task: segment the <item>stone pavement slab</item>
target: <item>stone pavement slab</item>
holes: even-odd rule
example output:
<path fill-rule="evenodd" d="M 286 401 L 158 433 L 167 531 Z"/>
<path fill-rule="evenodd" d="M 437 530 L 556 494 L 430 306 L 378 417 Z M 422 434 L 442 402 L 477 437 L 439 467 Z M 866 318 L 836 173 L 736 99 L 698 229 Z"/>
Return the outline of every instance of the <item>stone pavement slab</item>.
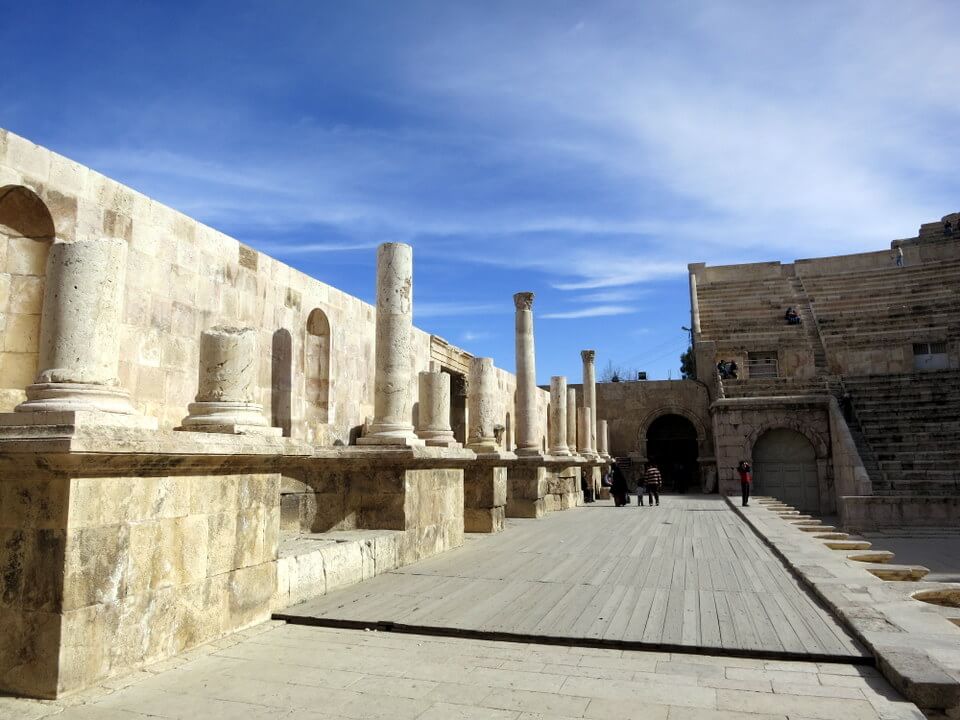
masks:
<path fill-rule="evenodd" d="M 318 720 L 383 718 L 421 720 L 561 720 L 580 717 L 601 720 L 801 720 L 805 718 L 856 720 L 924 720 L 918 709 L 901 699 L 874 669 L 860 665 L 770 661 L 708 655 L 555 646 L 290 625 L 272 623 L 195 651 L 155 673 L 152 667 L 71 699 L 43 702 L 0 698 L 0 717 L 7 719 L 110 720 Z M 750 690 L 735 686 L 741 676 L 749 678 Z M 600 679 L 585 672 L 592 668 L 610 673 Z"/>
<path fill-rule="evenodd" d="M 766 543 L 788 562 L 876 657 L 878 666 L 889 681 L 907 697 L 929 712 L 945 713 L 951 717 L 960 717 L 960 629 L 948 618 L 954 611 L 916 600 L 911 596 L 925 585 L 931 589 L 958 588 L 940 583 L 923 583 L 883 579 L 868 571 L 871 565 L 848 558 L 846 552 L 829 549 L 823 540 L 800 530 L 764 505 L 764 499 L 759 499 L 748 508 L 734 507 Z"/>
<path fill-rule="evenodd" d="M 768 657 L 824 659 L 867 658 L 867 654 L 730 508 L 717 496 L 667 496 L 659 507 L 615 507 L 607 502 L 547 516 L 539 520 L 509 519 L 507 531 L 493 536 L 469 536 L 464 547 L 281 611 L 274 616 L 288 621 L 346 627 L 380 627 L 474 637 L 512 637 L 535 641 L 556 640 L 580 644 L 672 649 L 697 648 Z"/>

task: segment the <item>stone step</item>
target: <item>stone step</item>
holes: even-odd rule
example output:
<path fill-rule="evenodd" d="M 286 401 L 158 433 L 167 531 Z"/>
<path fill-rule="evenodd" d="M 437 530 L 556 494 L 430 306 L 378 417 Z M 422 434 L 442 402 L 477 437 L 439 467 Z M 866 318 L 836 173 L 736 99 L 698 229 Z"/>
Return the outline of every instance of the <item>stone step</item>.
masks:
<path fill-rule="evenodd" d="M 882 580 L 893 581 L 917 581 L 921 580 L 930 572 L 928 568 L 920 566 L 886 564 L 868 564 L 865 568 L 869 572 Z"/>
<path fill-rule="evenodd" d="M 836 528 L 832 526 L 822 525 L 816 525 L 812 526 L 801 526 L 797 527 L 803 532 L 813 533 L 820 532 L 826 532 L 828 533 L 836 530 Z"/>
<path fill-rule="evenodd" d="M 884 550 L 872 550 L 868 552 L 859 551 L 847 554 L 847 559 L 859 562 L 865 563 L 882 564 L 891 562 L 896 555 L 892 552 Z"/>
<path fill-rule="evenodd" d="M 816 536 L 823 541 L 825 545 L 830 549 L 843 551 L 846 550 L 866 550 L 871 548 L 872 544 L 865 540 L 850 540 L 848 535 L 841 533 L 835 533 L 825 536 Z"/>

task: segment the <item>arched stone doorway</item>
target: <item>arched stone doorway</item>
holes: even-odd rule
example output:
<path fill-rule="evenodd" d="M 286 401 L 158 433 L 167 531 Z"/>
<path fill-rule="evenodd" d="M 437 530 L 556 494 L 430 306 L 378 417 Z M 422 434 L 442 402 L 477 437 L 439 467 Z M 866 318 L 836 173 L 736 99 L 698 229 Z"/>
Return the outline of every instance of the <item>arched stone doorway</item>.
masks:
<path fill-rule="evenodd" d="M 646 438 L 647 449 L 646 454 L 647 460 L 658 467 L 663 478 L 663 489 L 680 493 L 699 490 L 698 441 L 697 429 L 689 419 L 679 414 L 664 414 L 654 420 L 648 427 Z"/>
<path fill-rule="evenodd" d="M 761 495 L 770 495 L 803 511 L 819 512 L 820 508 L 817 459 L 815 448 L 803 434 L 789 428 L 776 428 L 767 431 L 760 436 L 753 448 L 754 492 Z"/>

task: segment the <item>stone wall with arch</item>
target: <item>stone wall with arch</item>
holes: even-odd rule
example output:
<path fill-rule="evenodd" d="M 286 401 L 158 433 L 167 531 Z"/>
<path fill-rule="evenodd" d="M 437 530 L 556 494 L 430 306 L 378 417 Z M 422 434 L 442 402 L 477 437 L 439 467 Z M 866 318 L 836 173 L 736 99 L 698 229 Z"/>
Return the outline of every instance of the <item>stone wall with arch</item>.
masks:
<path fill-rule="evenodd" d="M 740 493 L 739 480 L 734 468 L 741 459 L 752 460 L 753 449 L 759 439 L 768 431 L 782 428 L 792 430 L 806 437 L 815 450 L 821 515 L 836 513 L 837 501 L 832 470 L 829 397 L 804 397 L 751 398 L 720 400 L 713 405 L 713 422 L 716 441 L 716 459 L 720 493 L 736 496 Z"/>

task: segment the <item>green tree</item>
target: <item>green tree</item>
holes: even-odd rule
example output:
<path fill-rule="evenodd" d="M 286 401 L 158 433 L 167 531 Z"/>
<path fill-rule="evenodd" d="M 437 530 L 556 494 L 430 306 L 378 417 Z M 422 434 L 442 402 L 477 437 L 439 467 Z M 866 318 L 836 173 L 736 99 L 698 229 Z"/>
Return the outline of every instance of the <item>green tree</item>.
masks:
<path fill-rule="evenodd" d="M 689 346 L 685 352 L 681 354 L 680 358 L 681 364 L 681 376 L 685 379 L 696 379 L 696 371 L 695 358 L 692 346 Z"/>

